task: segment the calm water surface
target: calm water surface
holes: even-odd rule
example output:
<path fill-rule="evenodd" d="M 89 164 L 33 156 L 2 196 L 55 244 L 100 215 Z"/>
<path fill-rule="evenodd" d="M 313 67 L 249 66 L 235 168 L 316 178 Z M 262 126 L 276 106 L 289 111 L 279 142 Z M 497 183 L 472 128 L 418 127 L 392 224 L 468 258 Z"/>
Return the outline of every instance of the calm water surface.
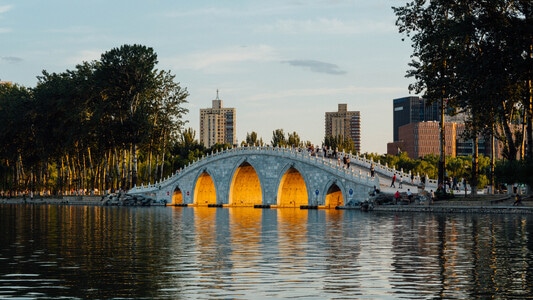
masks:
<path fill-rule="evenodd" d="M 108 299 L 113 298 L 146 299 L 448 299 L 533 299 L 533 217 L 518 215 L 477 215 L 467 214 L 389 213 L 327 210 L 159 207 L 110 207 L 0 204 L 0 298 L 37 299 Z"/>

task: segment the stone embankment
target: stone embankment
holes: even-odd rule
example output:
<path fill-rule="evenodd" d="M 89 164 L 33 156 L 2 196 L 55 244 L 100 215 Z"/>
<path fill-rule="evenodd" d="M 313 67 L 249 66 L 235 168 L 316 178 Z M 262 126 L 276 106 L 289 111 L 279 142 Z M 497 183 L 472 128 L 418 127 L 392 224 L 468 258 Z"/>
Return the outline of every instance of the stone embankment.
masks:
<path fill-rule="evenodd" d="M 102 196 L 65 196 L 61 197 L 38 197 L 31 199 L 28 197 L 24 198 L 20 197 L 5 199 L 0 199 L 0 203 L 19 204 L 45 204 L 80 205 L 91 206 L 98 205 L 102 205 Z"/>
<path fill-rule="evenodd" d="M 533 200 L 532 196 L 523 198 L 521 206 L 513 206 L 514 198 L 508 195 L 480 195 L 475 197 L 467 196 L 457 196 L 451 200 L 434 201 L 432 204 L 415 202 L 407 205 L 395 205 L 391 204 L 379 205 L 375 205 L 373 210 L 383 212 L 416 212 L 439 213 L 488 213 L 511 214 L 533 214 Z M 95 206 L 102 205 L 102 196 L 65 196 L 61 198 L 43 198 L 39 197 L 32 200 L 28 198 L 24 199 L 22 198 L 0 199 L 0 203 L 21 204 L 37 204 L 76 205 Z"/>
<path fill-rule="evenodd" d="M 436 201 L 432 203 L 414 203 L 407 205 L 377 205 L 373 207 L 374 211 L 397 212 L 420 212 L 443 213 L 486 213 L 509 214 L 533 214 L 533 198 L 529 197 L 523 197 L 522 201 L 522 205 L 517 206 L 513 205 L 515 201 L 514 197 L 507 195 L 480 195 L 473 197 L 469 194 L 467 197 L 461 196 L 457 196 L 453 199 Z"/>

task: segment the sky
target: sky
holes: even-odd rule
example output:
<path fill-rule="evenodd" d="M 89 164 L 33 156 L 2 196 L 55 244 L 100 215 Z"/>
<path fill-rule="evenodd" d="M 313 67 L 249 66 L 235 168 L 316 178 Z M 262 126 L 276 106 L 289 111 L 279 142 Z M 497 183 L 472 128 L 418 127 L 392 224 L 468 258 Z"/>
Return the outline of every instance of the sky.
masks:
<path fill-rule="evenodd" d="M 0 80 L 34 88 L 43 70 L 58 73 L 75 69 L 76 64 L 100 59 L 101 54 L 126 44 L 140 44 L 154 49 L 158 56 L 158 69 L 170 71 L 189 93 L 188 103 L 184 105 L 188 110 L 186 128 L 194 128 L 199 139 L 199 112 L 201 108 L 210 108 L 218 93 L 224 107 L 236 108 L 238 142 L 245 140 L 247 133 L 256 132 L 265 143 L 270 143 L 274 131 L 281 128 L 286 134 L 296 132 L 302 140 L 318 145 L 324 141 L 326 112 L 336 112 L 340 103 L 347 103 L 349 111 L 361 111 L 361 152 L 385 154 L 387 142 L 392 142 L 393 122 L 393 99 L 409 96 L 408 86 L 414 79 L 405 77 L 412 52 L 411 43 L 398 32 L 392 6 L 405 6 L 406 0 L 224 0 L 214 1 L 158 0 L 148 1 L 126 0 L 0 0 Z"/>

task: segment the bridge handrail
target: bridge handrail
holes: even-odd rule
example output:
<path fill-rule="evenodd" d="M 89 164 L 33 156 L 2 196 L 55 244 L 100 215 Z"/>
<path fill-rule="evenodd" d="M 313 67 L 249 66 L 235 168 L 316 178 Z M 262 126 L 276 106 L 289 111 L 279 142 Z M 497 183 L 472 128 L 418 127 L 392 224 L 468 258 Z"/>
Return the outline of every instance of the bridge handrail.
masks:
<path fill-rule="evenodd" d="M 373 163 L 376 174 L 377 173 L 391 178 L 395 174 L 406 178 L 410 178 L 410 172 L 406 173 L 401 170 L 399 171 L 386 165 L 384 166 L 379 163 L 365 157 L 342 152 L 337 153 L 337 159 L 326 157 L 322 151 L 312 152 L 306 149 L 289 147 L 255 146 L 248 146 L 244 147 L 235 147 L 213 152 L 202 157 L 189 164 L 182 169 L 178 170 L 171 176 L 156 183 L 145 186 L 141 185 L 133 188 L 134 189 L 150 190 L 157 189 L 174 181 L 176 177 L 181 176 L 192 170 L 205 166 L 221 157 L 225 157 L 237 155 L 243 152 L 247 152 L 251 155 L 256 154 L 263 154 L 266 152 L 274 152 L 283 157 L 293 159 L 295 158 L 306 163 L 310 163 L 319 166 L 327 165 L 332 168 L 327 172 L 334 172 L 338 175 L 347 176 L 351 176 L 363 181 L 374 180 L 370 176 L 370 168 Z M 369 172 L 362 172 L 353 168 L 345 168 L 343 163 L 339 159 L 347 155 L 350 157 L 350 163 L 366 169 Z M 425 185 L 436 185 L 436 181 L 427 179 Z M 415 178 L 420 182 L 421 177 L 417 175 Z"/>

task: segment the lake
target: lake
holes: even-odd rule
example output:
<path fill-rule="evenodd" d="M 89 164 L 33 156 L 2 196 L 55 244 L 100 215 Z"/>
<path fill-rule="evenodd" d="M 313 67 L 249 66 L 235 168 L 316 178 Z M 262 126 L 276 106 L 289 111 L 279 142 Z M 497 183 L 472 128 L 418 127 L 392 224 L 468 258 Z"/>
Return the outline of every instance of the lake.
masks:
<path fill-rule="evenodd" d="M 0 204 L 0 298 L 37 299 L 315 299 L 526 299 L 533 295 L 533 216 L 514 214 L 459 214 L 368 212 L 353 210 L 323 210 L 181 207 L 115 207 L 60 205 Z"/>

